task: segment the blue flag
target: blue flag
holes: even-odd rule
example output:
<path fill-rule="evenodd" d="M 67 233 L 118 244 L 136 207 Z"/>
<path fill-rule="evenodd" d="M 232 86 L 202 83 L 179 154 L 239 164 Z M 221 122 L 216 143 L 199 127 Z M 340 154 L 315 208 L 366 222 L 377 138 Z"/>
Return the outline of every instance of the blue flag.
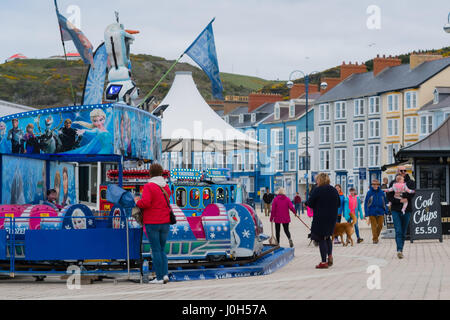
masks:
<path fill-rule="evenodd" d="M 222 96 L 223 88 L 222 83 L 220 77 L 217 56 L 212 25 L 214 18 L 209 24 L 193 43 L 185 52 L 185 53 L 195 61 L 209 77 L 212 83 L 212 93 L 215 98 L 223 100 L 223 94 Z"/>
<path fill-rule="evenodd" d="M 94 104 L 101 104 L 103 100 L 104 87 L 105 83 L 108 57 L 105 44 L 99 46 L 94 55 L 94 68 L 89 68 L 88 74 L 86 78 L 85 87 L 82 105 Z"/>
<path fill-rule="evenodd" d="M 61 32 L 62 41 L 73 41 L 75 46 L 81 57 L 86 64 L 94 65 L 93 58 L 93 47 L 92 45 L 85 35 L 62 15 L 59 12 L 56 0 L 55 0 L 55 4 L 57 16 Z"/>

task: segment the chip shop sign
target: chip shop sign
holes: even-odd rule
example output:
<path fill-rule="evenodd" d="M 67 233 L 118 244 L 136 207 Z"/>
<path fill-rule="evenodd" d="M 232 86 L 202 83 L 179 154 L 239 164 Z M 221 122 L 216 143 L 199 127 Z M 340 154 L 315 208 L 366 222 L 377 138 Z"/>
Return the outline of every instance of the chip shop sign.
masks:
<path fill-rule="evenodd" d="M 441 214 L 440 193 L 440 189 L 431 189 L 427 190 L 417 190 L 412 204 L 413 209 L 411 218 L 410 227 L 411 243 L 414 240 L 439 239 L 442 243 L 442 227 Z"/>

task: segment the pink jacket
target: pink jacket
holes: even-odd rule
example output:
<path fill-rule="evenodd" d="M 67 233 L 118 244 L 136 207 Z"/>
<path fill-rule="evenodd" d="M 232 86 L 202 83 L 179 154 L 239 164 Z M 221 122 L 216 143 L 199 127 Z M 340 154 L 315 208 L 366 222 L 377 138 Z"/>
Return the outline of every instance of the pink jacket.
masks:
<path fill-rule="evenodd" d="M 284 195 L 278 195 L 274 200 L 272 204 L 272 207 L 270 219 L 271 222 L 279 223 L 283 224 L 292 222 L 291 221 L 289 211 L 290 210 L 295 214 L 296 212 L 291 200 L 286 196 Z"/>

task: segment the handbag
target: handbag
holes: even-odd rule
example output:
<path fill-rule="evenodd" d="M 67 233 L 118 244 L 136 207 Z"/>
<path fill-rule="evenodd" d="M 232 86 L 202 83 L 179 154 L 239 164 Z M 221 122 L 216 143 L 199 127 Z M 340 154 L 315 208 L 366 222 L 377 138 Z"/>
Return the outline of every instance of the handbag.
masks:
<path fill-rule="evenodd" d="M 141 226 L 145 225 L 143 223 L 143 213 L 142 209 L 136 206 L 137 207 L 132 208 L 132 216 L 139 225 Z"/>
<path fill-rule="evenodd" d="M 176 217 L 174 213 L 173 212 L 172 207 L 171 207 L 168 199 L 168 195 L 166 191 L 160 186 L 159 186 L 164 195 L 164 197 L 166 200 L 167 205 L 170 211 L 170 224 L 173 225 L 177 223 Z"/>

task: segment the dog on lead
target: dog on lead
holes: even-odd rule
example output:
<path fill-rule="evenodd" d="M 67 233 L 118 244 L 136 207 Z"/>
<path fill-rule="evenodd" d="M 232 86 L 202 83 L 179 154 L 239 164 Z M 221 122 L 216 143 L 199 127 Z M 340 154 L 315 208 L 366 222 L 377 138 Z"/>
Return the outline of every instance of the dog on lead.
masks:
<path fill-rule="evenodd" d="M 356 223 L 356 218 L 355 214 L 351 213 L 350 216 L 352 220 L 350 223 L 346 222 L 347 223 L 337 223 L 335 227 L 333 235 L 333 239 L 339 236 L 343 245 L 343 246 L 347 246 L 350 242 L 352 247 L 354 244 L 352 237 L 352 236 L 354 232 L 354 226 Z M 346 242 L 344 242 L 343 237 L 344 233 L 347 235 Z"/>

